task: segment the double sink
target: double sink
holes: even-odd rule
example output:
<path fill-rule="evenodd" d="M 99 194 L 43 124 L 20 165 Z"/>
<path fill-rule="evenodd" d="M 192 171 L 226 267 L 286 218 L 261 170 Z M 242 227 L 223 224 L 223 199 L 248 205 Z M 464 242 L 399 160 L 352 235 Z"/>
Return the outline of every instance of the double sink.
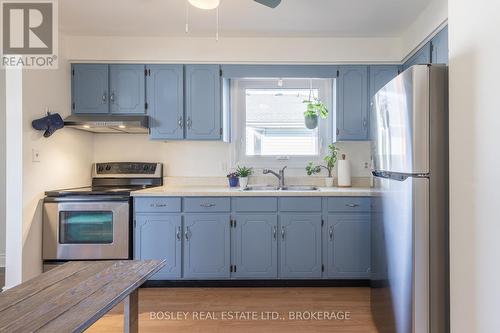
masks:
<path fill-rule="evenodd" d="M 320 190 L 316 187 L 312 186 L 290 185 L 290 186 L 281 187 L 269 185 L 251 185 L 246 187 L 243 191 L 316 191 Z"/>

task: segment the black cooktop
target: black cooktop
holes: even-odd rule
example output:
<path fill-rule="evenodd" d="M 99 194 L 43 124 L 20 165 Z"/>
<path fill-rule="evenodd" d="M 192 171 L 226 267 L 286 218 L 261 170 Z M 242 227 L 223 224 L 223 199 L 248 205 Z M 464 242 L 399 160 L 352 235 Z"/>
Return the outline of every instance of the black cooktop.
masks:
<path fill-rule="evenodd" d="M 49 197 L 75 196 L 94 195 L 112 195 L 129 196 L 132 191 L 143 189 L 148 186 L 132 186 L 128 187 L 96 186 L 89 186 L 87 187 L 83 187 L 66 189 L 50 191 L 45 192 L 45 195 Z"/>

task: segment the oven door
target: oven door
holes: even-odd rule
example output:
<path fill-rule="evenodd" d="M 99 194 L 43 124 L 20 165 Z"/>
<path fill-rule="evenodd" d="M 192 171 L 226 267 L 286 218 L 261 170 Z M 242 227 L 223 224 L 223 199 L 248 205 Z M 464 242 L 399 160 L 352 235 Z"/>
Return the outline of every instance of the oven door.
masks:
<path fill-rule="evenodd" d="M 43 260 L 77 260 L 100 259 L 129 259 L 129 200 L 88 201 L 82 200 L 67 200 L 63 199 L 47 200 L 44 203 L 43 234 Z"/>

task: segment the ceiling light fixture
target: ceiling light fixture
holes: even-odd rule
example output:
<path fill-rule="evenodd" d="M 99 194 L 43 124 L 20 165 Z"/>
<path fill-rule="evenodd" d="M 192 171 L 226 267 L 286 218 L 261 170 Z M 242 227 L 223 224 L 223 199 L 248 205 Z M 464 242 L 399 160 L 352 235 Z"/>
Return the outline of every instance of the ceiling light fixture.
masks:
<path fill-rule="evenodd" d="M 188 0 L 189 3 L 195 7 L 202 9 L 209 10 L 210 10 L 214 9 L 218 7 L 220 3 L 220 0 Z"/>

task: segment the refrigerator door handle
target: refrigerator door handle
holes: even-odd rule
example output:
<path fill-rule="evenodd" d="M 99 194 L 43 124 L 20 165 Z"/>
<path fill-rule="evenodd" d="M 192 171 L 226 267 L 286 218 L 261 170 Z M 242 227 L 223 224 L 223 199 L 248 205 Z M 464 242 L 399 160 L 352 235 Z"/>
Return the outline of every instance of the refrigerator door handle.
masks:
<path fill-rule="evenodd" d="M 393 172 L 378 170 L 372 170 L 372 175 L 379 178 L 389 179 L 399 181 L 404 181 L 408 179 L 409 178 L 430 178 L 428 173 L 419 173 L 415 174 L 401 173 Z"/>

